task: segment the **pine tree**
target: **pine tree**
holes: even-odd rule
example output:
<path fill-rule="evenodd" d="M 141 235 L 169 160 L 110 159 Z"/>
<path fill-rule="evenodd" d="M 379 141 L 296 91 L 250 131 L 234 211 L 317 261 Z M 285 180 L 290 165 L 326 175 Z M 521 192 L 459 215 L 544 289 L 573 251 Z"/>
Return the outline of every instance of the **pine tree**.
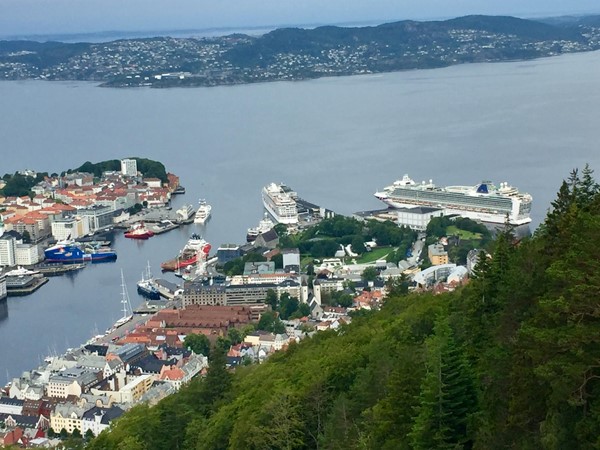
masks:
<path fill-rule="evenodd" d="M 434 335 L 427 340 L 427 373 L 421 385 L 421 391 L 410 437 L 413 448 L 417 450 L 471 448 L 472 440 L 468 427 L 472 415 L 475 411 L 477 403 L 474 384 L 469 364 L 460 347 L 455 343 L 452 331 L 446 318 L 438 318 L 435 325 Z"/>

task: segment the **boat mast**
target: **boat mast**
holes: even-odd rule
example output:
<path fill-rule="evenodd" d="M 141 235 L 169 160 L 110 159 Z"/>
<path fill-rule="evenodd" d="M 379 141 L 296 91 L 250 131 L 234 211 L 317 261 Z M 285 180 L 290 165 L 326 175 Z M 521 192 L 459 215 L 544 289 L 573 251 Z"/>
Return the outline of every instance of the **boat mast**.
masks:
<path fill-rule="evenodd" d="M 123 317 L 124 319 L 132 315 L 132 310 L 124 278 L 123 270 L 121 268 L 121 272 L 122 284 L 121 283 L 122 291 L 122 297 L 121 301 L 122 305 Z"/>

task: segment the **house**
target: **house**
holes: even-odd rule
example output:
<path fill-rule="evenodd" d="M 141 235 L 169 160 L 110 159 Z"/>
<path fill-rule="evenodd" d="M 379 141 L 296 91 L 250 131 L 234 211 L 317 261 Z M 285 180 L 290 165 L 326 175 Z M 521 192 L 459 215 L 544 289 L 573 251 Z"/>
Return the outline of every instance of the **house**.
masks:
<path fill-rule="evenodd" d="M 111 422 L 124 414 L 124 410 L 116 406 L 113 406 L 109 408 L 105 408 L 94 406 L 94 407 L 84 412 L 82 416 L 81 423 L 82 427 L 81 432 L 84 436 L 89 430 L 96 436 L 109 427 Z"/>
<path fill-rule="evenodd" d="M 81 433 L 82 427 L 82 419 L 85 411 L 84 408 L 78 406 L 70 403 L 63 403 L 56 406 L 54 411 L 50 417 L 50 426 L 54 432 L 59 433 L 64 428 L 68 433 L 72 433 L 77 428 Z"/>

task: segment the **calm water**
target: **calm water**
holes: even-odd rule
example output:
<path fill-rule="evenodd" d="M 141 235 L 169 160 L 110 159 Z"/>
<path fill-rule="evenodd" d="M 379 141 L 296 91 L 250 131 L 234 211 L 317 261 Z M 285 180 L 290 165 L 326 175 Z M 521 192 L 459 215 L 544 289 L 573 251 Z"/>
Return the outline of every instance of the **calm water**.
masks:
<path fill-rule="evenodd" d="M 179 175 L 188 192 L 175 203 L 196 203 L 201 196 L 213 205 L 213 217 L 202 232 L 215 247 L 224 242 L 243 242 L 246 230 L 261 218 L 260 187 L 271 181 L 285 181 L 305 198 L 341 213 L 381 207 L 371 193 L 407 173 L 417 180 L 433 179 L 438 184 L 474 184 L 481 180 L 507 181 L 534 196 L 533 225 L 539 224 L 563 179 L 573 167 L 582 167 L 587 161 L 600 172 L 600 128 L 597 124 L 600 113 L 600 52 L 523 62 L 456 66 L 444 69 L 369 76 L 228 87 L 168 90 L 108 90 L 88 83 L 0 82 L 0 147 L 2 151 L 1 173 L 27 168 L 56 173 L 86 162 L 138 155 L 163 161 L 169 170 Z M 119 238 L 113 243 L 119 255 L 117 263 L 91 266 L 71 277 L 55 278 L 31 297 L 11 298 L 0 310 L 0 382 L 38 363 L 48 352 L 61 352 L 106 329 L 120 314 L 120 269 L 124 270 L 133 302 L 139 301 L 134 287 L 148 259 L 157 272 L 160 262 L 173 256 L 196 228 L 191 226 L 139 243 Z"/>

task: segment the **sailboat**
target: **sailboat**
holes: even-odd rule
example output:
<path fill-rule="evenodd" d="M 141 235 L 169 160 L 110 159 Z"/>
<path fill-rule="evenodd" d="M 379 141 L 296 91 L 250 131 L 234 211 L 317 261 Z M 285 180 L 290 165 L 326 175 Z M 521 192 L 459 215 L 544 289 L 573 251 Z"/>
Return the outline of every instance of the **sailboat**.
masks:
<path fill-rule="evenodd" d="M 132 320 L 133 316 L 132 308 L 130 302 L 124 278 L 123 270 L 121 268 L 121 276 L 122 298 L 121 300 L 123 316 L 114 323 L 113 329 L 119 328 L 119 327 Z"/>

